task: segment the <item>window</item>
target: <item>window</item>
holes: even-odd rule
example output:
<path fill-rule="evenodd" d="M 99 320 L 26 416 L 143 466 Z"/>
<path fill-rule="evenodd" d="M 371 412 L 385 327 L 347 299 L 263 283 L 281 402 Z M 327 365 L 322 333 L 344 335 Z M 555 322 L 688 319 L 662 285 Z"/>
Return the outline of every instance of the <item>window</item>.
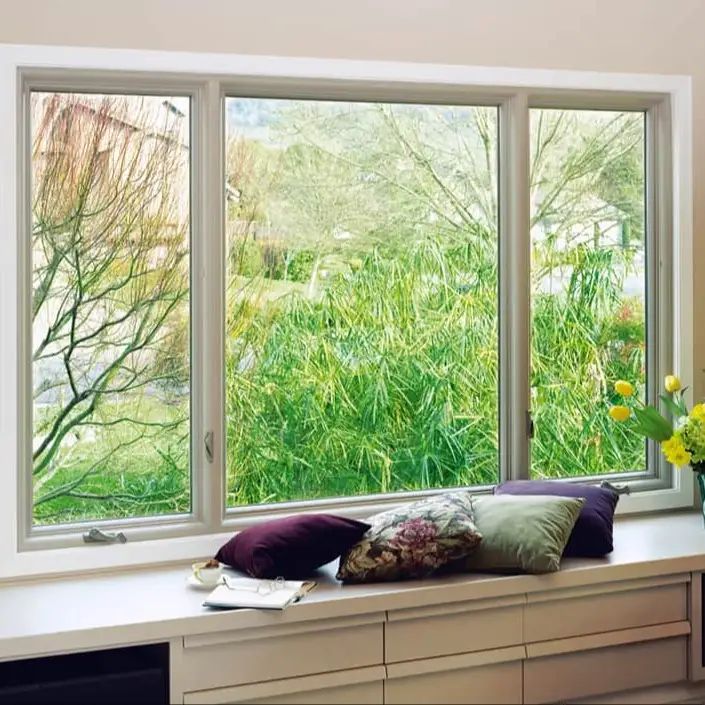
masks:
<path fill-rule="evenodd" d="M 227 98 L 226 102 L 228 199 L 227 204 L 228 267 L 226 344 L 227 506 L 494 484 L 498 481 L 497 107 Z"/>
<path fill-rule="evenodd" d="M 612 384 L 618 379 L 632 380 L 639 388 L 642 399 L 647 385 L 647 308 L 655 302 L 647 301 L 646 230 L 645 112 L 533 109 L 531 118 L 532 349 L 532 407 L 536 432 L 531 448 L 532 477 L 577 477 L 648 470 L 644 440 L 612 423 L 607 414 L 610 402 L 617 403 Z"/>
<path fill-rule="evenodd" d="M 214 536 L 268 516 L 316 508 L 361 517 L 416 496 L 462 486 L 485 492 L 503 479 L 536 477 L 622 484 L 631 492 L 619 505 L 623 512 L 685 506 L 692 498 L 690 478 L 667 467 L 654 448 L 626 434 L 606 417 L 615 378 L 628 378 L 654 401 L 663 375 L 674 370 L 691 380 L 689 83 L 677 77 L 622 77 L 370 64 L 363 80 L 359 64 L 312 62 L 294 79 L 285 60 L 250 64 L 241 57 L 161 59 L 87 50 L 58 54 L 51 71 L 27 49 L 10 60 L 21 98 L 17 114 L 5 118 L 2 146 L 17 162 L 0 171 L 0 189 L 14 196 L 0 201 L 0 223 L 17 236 L 0 265 L 0 306 L 8 329 L 19 333 L 0 340 L 0 382 L 17 391 L 14 399 L 0 398 L 2 446 L 18 465 L 0 481 L 0 556 L 8 551 L 20 573 L 39 570 L 40 558 L 60 569 L 152 560 L 149 540 L 159 540 L 167 559 L 211 553 Z M 124 532 L 129 545 L 121 552 L 81 550 L 91 527 Z"/>
<path fill-rule="evenodd" d="M 168 104 L 158 96 L 32 92 L 30 96 L 31 117 L 32 397 L 32 515 L 35 526 L 190 512 L 189 441 L 189 98 L 172 98 Z M 165 108 L 178 102 L 183 111 L 176 116 Z"/>

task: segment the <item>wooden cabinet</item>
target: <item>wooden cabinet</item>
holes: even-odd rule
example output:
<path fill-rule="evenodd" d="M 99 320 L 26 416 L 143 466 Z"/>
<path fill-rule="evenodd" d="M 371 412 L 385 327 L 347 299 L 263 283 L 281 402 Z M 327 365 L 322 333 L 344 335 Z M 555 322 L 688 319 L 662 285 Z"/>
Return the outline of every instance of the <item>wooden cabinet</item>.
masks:
<path fill-rule="evenodd" d="M 260 705 L 280 705 L 284 704 L 299 705 L 382 705 L 385 670 L 383 666 L 370 667 L 248 685 L 205 690 L 186 694 L 183 699 L 184 705 L 221 705 L 239 703 L 248 703 Z"/>
<path fill-rule="evenodd" d="M 692 694 L 687 678 L 693 679 L 693 658 L 689 643 L 693 620 L 701 613 L 693 600 L 689 574 L 683 573 L 549 591 L 551 576 L 544 581 L 548 589 L 504 597 L 452 601 L 442 604 L 294 623 L 273 623 L 269 626 L 184 637 L 178 660 L 182 704 L 256 703 L 260 705 L 319 703 L 329 705 L 352 703 L 402 705 L 417 703 L 442 703 L 466 705 L 577 702 L 630 702 L 631 693 L 640 692 L 639 702 L 684 702 Z M 676 699 L 668 699 L 669 686 Z"/>
<path fill-rule="evenodd" d="M 584 651 L 560 654 L 527 660 L 524 665 L 524 702 L 528 704 L 552 703 L 668 683 L 679 683 L 687 678 L 687 661 L 686 638 L 682 636 L 667 639 L 627 644 Z"/>
<path fill-rule="evenodd" d="M 301 624 L 274 626 L 257 629 L 190 636 L 184 639 L 182 659 L 182 683 L 185 692 L 285 679 L 310 674 L 322 674 L 383 663 L 383 627 L 384 613 L 349 618 L 314 621 Z"/>
<path fill-rule="evenodd" d="M 394 663 L 448 655 L 466 653 L 523 644 L 522 622 L 525 597 L 523 596 L 493 600 L 481 600 L 417 609 L 388 612 L 388 620 L 385 626 L 385 663 Z"/>
<path fill-rule="evenodd" d="M 521 646 L 497 650 L 388 665 L 385 686 L 385 703 L 391 705 L 402 705 L 408 703 L 433 703 L 475 705 L 513 705 L 522 703 L 522 659 L 525 651 Z"/>
<path fill-rule="evenodd" d="M 622 630 L 637 627 L 671 623 L 688 620 L 688 585 L 689 575 L 673 575 L 651 579 L 567 590 L 529 594 L 524 612 L 524 640 L 528 643 Z"/>

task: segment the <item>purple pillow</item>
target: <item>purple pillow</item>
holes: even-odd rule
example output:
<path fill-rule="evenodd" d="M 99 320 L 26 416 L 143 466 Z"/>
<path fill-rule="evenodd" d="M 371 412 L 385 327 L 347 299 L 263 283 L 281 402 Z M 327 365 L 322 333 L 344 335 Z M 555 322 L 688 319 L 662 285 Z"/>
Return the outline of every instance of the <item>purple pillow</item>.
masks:
<path fill-rule="evenodd" d="M 302 578 L 338 557 L 356 543 L 371 526 L 367 523 L 329 514 L 306 514 L 276 519 L 255 525 L 236 534 L 220 548 L 215 558 L 219 561 L 256 578 Z"/>
<path fill-rule="evenodd" d="M 581 497 L 586 500 L 581 510 L 563 554 L 568 557 L 601 557 L 613 551 L 613 519 L 619 496 L 611 490 L 593 485 L 571 483 L 556 481 L 532 480 L 518 480 L 503 483 L 495 488 L 494 493 L 499 494 L 526 495 L 547 495 L 569 497 Z"/>

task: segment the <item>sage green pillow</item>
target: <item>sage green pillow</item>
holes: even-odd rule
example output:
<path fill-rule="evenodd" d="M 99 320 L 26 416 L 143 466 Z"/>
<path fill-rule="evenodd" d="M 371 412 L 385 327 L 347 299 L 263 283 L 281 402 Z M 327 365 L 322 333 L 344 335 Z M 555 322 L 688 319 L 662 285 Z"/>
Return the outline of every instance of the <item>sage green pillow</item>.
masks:
<path fill-rule="evenodd" d="M 473 497 L 472 502 L 475 524 L 484 538 L 478 549 L 456 565 L 456 569 L 485 572 L 542 573 L 559 571 L 562 554 L 585 500 L 580 498 L 539 495 L 492 495 L 488 496 Z"/>

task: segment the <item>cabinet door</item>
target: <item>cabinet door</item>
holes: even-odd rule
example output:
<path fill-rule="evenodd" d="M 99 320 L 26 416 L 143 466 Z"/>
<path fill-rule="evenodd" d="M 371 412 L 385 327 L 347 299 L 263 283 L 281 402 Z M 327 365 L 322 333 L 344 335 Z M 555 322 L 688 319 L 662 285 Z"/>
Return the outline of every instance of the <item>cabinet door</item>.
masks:
<path fill-rule="evenodd" d="M 653 686 L 684 681 L 687 677 L 686 658 L 687 640 L 685 636 L 673 638 L 621 645 L 549 656 L 527 660 L 524 665 L 524 699 L 527 704 L 552 703 Z"/>
<path fill-rule="evenodd" d="M 384 694 L 383 685 L 385 674 L 384 666 L 371 667 L 246 685 L 197 691 L 184 694 L 184 705 L 222 705 L 240 703 L 263 705 L 382 705 Z"/>
<path fill-rule="evenodd" d="M 688 619 L 688 575 L 672 575 L 658 578 L 560 591 L 530 594 L 524 612 L 524 639 L 528 644 L 553 640 L 684 621 Z"/>
<path fill-rule="evenodd" d="M 522 701 L 522 667 L 523 647 L 516 647 L 479 653 L 460 655 L 388 665 L 388 679 L 385 683 L 385 705 L 400 705 L 420 703 L 441 703 L 451 705 L 519 705 Z"/>
<path fill-rule="evenodd" d="M 201 691 L 287 679 L 314 674 L 349 670 L 383 663 L 383 614 L 373 614 L 360 617 L 324 620 L 294 625 L 279 625 L 257 629 L 189 636 L 185 638 L 181 664 L 183 688 L 185 692 Z"/>
<path fill-rule="evenodd" d="M 383 682 L 348 685 L 290 694 L 247 701 L 253 705 L 383 705 Z"/>
<path fill-rule="evenodd" d="M 385 628 L 385 663 L 393 663 L 496 649 L 523 644 L 522 623 L 524 596 L 450 604 L 424 608 L 390 611 Z"/>

